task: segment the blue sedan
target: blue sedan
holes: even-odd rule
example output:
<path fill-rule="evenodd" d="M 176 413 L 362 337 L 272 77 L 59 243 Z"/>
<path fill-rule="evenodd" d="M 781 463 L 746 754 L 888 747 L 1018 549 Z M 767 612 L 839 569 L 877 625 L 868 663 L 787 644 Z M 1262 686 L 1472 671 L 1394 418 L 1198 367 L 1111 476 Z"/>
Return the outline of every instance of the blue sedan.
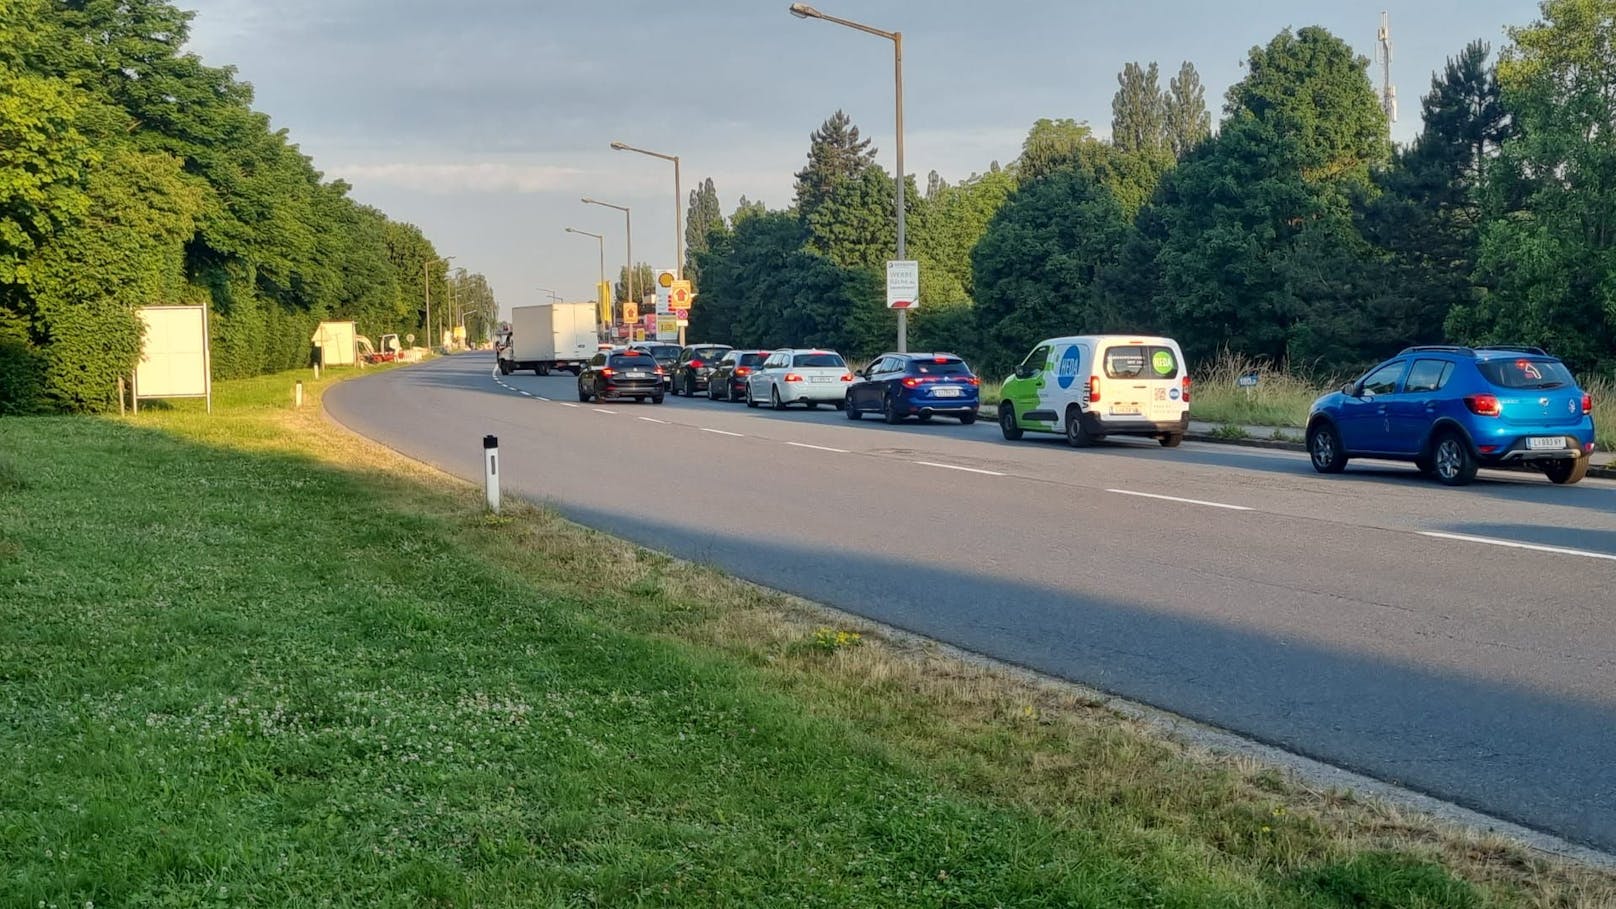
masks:
<path fill-rule="evenodd" d="M 913 415 L 924 423 L 936 415 L 952 417 L 967 425 L 975 422 L 978 413 L 980 380 L 961 358 L 947 353 L 888 353 L 879 357 L 858 374 L 846 394 L 844 410 L 849 420 L 858 420 L 866 413 L 880 413 L 889 424 L 896 424 Z"/>

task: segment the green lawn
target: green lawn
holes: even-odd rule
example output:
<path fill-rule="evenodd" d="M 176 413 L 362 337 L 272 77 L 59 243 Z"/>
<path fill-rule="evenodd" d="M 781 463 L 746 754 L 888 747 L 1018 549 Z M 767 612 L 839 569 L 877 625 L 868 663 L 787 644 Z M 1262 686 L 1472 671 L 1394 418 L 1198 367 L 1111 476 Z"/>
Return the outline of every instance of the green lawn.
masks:
<path fill-rule="evenodd" d="M 498 519 L 479 512 L 478 493 L 334 429 L 314 409 L 290 410 L 290 376 L 221 385 L 214 415 L 157 406 L 132 419 L 29 418 L 0 421 L 0 906 L 415 905 L 1437 907 L 1575 904 L 1576 893 L 1609 893 L 1610 878 L 1542 861 L 1492 839 L 1465 843 L 1412 819 L 1332 793 L 1308 793 L 1269 771 L 1191 754 L 1095 704 L 895 645 L 785 599 L 518 507 Z"/>

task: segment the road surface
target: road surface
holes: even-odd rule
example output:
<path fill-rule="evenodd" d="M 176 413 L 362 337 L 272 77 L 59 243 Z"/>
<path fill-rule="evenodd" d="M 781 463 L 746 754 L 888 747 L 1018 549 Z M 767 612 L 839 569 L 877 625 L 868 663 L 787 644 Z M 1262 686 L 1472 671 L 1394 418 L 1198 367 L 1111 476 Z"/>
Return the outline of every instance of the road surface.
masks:
<path fill-rule="evenodd" d="M 1160 707 L 1252 738 L 1607 851 L 1616 849 L 1616 485 L 1605 480 L 1558 488 L 1533 475 L 1485 472 L 1473 487 L 1446 489 L 1400 465 L 1355 462 L 1343 476 L 1319 477 L 1300 453 L 1190 443 L 1168 451 L 1147 440 L 1072 451 L 1057 437 L 1005 443 L 994 425 L 852 423 L 836 410 L 780 412 L 669 396 L 665 404 L 579 404 L 571 375 L 495 377 L 491 355 L 467 354 L 343 383 L 325 394 L 326 409 L 343 424 L 414 457 L 480 482 L 484 434 L 500 437 L 505 490 L 552 505 L 584 524 L 789 592 L 987 655 Z"/>

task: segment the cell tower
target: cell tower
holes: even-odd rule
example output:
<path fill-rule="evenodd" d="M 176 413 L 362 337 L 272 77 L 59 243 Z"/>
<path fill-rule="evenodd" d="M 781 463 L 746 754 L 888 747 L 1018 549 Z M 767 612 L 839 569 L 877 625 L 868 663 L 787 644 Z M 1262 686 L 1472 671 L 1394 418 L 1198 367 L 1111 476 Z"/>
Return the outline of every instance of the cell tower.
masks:
<path fill-rule="evenodd" d="M 1389 124 L 1397 122 L 1397 105 L 1396 90 L 1391 80 L 1392 45 L 1390 27 L 1389 12 L 1382 11 L 1376 49 L 1376 62 L 1380 65 L 1382 73 L 1382 105 Z"/>

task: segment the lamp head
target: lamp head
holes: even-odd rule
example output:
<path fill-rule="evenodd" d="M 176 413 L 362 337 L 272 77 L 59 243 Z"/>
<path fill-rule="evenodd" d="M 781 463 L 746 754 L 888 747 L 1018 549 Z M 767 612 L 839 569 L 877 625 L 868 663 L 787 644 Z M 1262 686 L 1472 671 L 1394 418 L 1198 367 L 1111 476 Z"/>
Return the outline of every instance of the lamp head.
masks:
<path fill-rule="evenodd" d="M 793 16 L 804 19 L 813 18 L 820 18 L 820 13 L 815 8 L 805 3 L 798 2 L 790 5 L 789 10 Z"/>
<path fill-rule="evenodd" d="M 615 150 L 625 150 L 627 147 L 622 141 L 614 141 L 610 143 L 610 147 Z"/>

